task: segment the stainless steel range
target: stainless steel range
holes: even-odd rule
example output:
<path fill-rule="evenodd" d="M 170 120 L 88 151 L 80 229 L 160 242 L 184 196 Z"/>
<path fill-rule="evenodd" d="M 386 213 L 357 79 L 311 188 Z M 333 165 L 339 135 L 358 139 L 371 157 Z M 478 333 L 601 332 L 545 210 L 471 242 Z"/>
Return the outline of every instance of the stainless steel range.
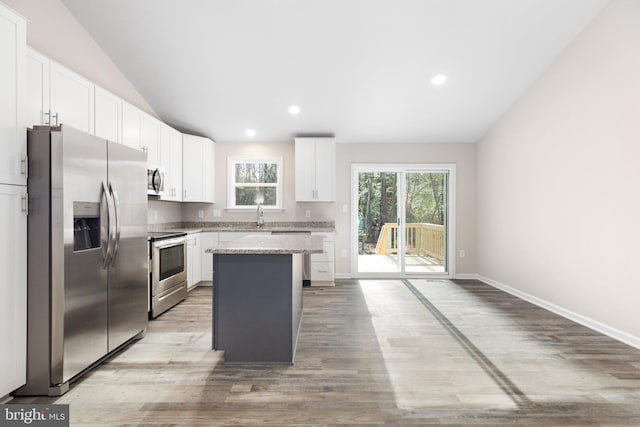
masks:
<path fill-rule="evenodd" d="M 155 232 L 149 234 L 149 267 L 150 317 L 154 318 L 185 299 L 187 294 L 187 253 L 186 232 Z"/>

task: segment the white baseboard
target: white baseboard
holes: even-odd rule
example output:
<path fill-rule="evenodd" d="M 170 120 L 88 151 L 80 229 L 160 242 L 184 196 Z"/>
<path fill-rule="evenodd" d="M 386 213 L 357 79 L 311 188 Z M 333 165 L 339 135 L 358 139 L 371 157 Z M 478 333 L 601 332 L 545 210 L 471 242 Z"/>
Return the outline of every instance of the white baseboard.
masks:
<path fill-rule="evenodd" d="M 491 286 L 559 315 L 589 328 L 635 348 L 640 349 L 640 338 L 627 333 L 569 310 L 529 294 L 513 288 L 484 276 L 480 275 L 475 275 L 477 279 Z"/>
<path fill-rule="evenodd" d="M 454 277 L 454 279 L 468 280 L 476 280 L 478 279 L 478 275 L 476 274 L 456 274 Z"/>

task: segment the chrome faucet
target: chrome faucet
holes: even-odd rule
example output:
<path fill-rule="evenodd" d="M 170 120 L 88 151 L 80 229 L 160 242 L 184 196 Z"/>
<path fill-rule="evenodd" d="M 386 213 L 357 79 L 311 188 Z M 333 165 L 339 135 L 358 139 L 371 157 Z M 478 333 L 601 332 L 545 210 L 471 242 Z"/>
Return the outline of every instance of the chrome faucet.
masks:
<path fill-rule="evenodd" d="M 265 224 L 264 217 L 264 212 L 261 203 L 258 203 L 257 208 L 257 227 L 259 228 L 263 228 Z"/>

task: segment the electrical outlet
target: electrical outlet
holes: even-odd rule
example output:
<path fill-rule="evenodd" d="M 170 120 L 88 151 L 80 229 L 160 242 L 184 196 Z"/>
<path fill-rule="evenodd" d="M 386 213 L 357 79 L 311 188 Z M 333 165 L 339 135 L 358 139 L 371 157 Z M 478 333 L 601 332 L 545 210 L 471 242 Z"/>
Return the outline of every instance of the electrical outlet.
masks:
<path fill-rule="evenodd" d="M 204 219 L 204 212 L 203 210 L 199 210 L 198 213 L 198 218 L 202 219 L 203 217 Z"/>
<path fill-rule="evenodd" d="M 347 204 L 343 204 L 342 207 L 342 211 L 343 213 L 347 213 L 348 211 L 348 206 Z"/>
<path fill-rule="evenodd" d="M 309 210 L 305 210 L 305 216 L 306 218 L 310 218 L 311 216 L 311 211 Z"/>
<path fill-rule="evenodd" d="M 460 258 L 464 258 L 466 255 L 465 250 L 463 249 L 459 251 L 459 256 Z"/>
<path fill-rule="evenodd" d="M 221 210 L 219 209 L 214 209 L 213 212 L 213 216 L 217 218 L 221 217 Z"/>
<path fill-rule="evenodd" d="M 154 210 L 152 214 L 153 219 L 156 220 L 158 219 L 158 212 Z"/>
<path fill-rule="evenodd" d="M 341 257 L 346 258 L 347 256 L 347 251 L 346 249 L 342 249 L 341 252 Z"/>

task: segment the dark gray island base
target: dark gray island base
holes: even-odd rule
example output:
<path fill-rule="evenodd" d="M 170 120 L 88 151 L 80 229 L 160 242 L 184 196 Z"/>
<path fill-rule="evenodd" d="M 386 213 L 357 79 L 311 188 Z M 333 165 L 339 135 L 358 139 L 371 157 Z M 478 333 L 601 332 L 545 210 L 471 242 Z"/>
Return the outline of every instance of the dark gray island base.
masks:
<path fill-rule="evenodd" d="M 213 309 L 213 349 L 225 351 L 225 364 L 241 363 L 272 364 L 293 364 L 298 334 L 302 317 L 302 254 L 274 255 L 227 254 L 215 254 L 213 258 L 214 270 Z"/>
<path fill-rule="evenodd" d="M 322 238 L 306 236 L 248 236 L 207 250 L 213 254 L 213 350 L 224 350 L 225 364 L 293 364 L 302 317 L 303 252 L 322 252 Z"/>

